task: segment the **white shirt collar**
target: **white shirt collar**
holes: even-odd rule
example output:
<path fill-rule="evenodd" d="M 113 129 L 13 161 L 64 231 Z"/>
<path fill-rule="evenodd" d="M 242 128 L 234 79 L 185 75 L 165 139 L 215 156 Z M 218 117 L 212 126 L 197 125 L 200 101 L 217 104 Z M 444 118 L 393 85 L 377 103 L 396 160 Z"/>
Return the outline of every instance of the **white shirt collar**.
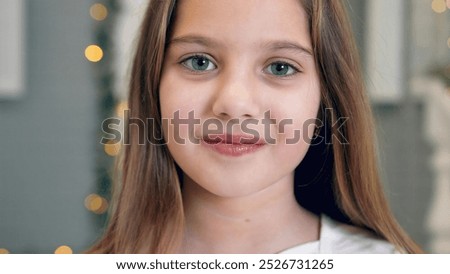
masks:
<path fill-rule="evenodd" d="M 345 254 L 368 253 L 372 254 L 381 253 L 398 253 L 394 246 L 385 240 L 379 238 L 368 231 L 358 227 L 345 224 L 334 220 L 323 214 L 322 213 L 320 220 L 320 233 L 319 240 L 302 244 L 292 247 L 280 252 L 280 254 L 316 254 L 320 253 L 331 254 L 336 254 L 341 253 Z"/>

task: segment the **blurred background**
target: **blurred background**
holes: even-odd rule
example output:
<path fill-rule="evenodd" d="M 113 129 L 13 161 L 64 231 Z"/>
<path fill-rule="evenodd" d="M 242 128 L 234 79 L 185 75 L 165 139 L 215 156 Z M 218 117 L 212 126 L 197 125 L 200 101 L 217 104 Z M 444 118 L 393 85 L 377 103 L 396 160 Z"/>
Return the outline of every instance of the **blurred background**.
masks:
<path fill-rule="evenodd" d="M 0 0 L 0 253 L 78 253 L 88 248 L 103 231 L 109 199 L 113 160 L 119 149 L 118 145 L 100 144 L 102 133 L 101 123 L 106 118 L 120 115 L 126 106 L 126 75 L 138 25 L 147 0 Z M 376 119 L 381 170 L 386 192 L 395 215 L 401 224 L 428 253 L 450 253 L 450 0 L 345 0 L 347 5 L 362 59 L 368 89 Z"/>

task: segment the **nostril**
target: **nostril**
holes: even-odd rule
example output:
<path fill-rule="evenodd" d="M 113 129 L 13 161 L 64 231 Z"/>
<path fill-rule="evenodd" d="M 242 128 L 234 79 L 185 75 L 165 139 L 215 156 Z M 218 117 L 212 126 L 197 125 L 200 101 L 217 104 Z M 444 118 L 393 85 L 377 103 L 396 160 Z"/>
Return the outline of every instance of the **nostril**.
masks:
<path fill-rule="evenodd" d="M 230 115 L 226 114 L 228 113 L 222 112 L 217 115 L 220 117 L 227 117 Z"/>

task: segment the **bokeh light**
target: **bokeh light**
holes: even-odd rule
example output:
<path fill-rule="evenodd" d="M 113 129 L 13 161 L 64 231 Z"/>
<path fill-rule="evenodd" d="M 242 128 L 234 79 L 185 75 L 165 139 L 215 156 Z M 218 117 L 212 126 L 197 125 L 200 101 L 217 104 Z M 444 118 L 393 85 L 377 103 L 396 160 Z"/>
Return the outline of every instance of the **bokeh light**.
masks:
<path fill-rule="evenodd" d="M 88 60 L 92 62 L 96 62 L 100 61 L 103 57 L 103 51 L 99 46 L 95 45 L 89 45 L 85 50 L 85 56 Z"/>
<path fill-rule="evenodd" d="M 90 9 L 90 13 L 91 17 L 95 20 L 100 21 L 105 20 L 108 15 L 108 11 L 106 7 L 103 4 L 99 3 L 95 3 L 97 4 L 93 4 Z"/>
<path fill-rule="evenodd" d="M 93 212 L 97 214 L 101 214 L 105 213 L 108 207 L 108 203 L 106 199 L 96 194 L 90 194 L 85 198 L 84 203 L 85 206 L 88 210 Z"/>
<path fill-rule="evenodd" d="M 438 13 L 442 13 L 446 11 L 447 7 L 445 0 L 433 0 L 431 6 L 434 12 Z"/>
<path fill-rule="evenodd" d="M 9 254 L 10 253 L 9 250 L 8 250 L 4 248 L 0 248 L 0 254 Z"/>
<path fill-rule="evenodd" d="M 121 101 L 121 102 L 117 104 L 115 111 L 116 112 L 116 116 L 120 118 L 124 118 L 125 110 L 128 110 L 128 101 Z"/>
<path fill-rule="evenodd" d="M 69 246 L 65 245 L 61 245 L 63 246 L 59 246 L 55 251 L 54 254 L 73 254 L 73 253 L 72 249 Z"/>
<path fill-rule="evenodd" d="M 104 146 L 104 150 L 106 154 L 113 157 L 118 155 L 120 151 L 121 147 L 121 143 L 119 141 L 113 140 L 109 140 Z"/>

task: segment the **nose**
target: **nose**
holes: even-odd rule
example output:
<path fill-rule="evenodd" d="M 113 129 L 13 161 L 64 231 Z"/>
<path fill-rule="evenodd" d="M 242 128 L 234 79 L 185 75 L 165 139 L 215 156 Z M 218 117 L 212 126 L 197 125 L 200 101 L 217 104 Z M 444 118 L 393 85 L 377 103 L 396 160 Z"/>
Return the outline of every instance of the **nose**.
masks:
<path fill-rule="evenodd" d="M 212 106 L 212 111 L 217 117 L 229 119 L 236 118 L 246 118 L 257 117 L 260 113 L 260 98 L 258 97 L 258 93 L 256 89 L 257 86 L 255 76 L 252 76 L 251 72 L 245 72 L 237 70 L 233 70 L 233 72 L 223 72 L 217 88 Z"/>

